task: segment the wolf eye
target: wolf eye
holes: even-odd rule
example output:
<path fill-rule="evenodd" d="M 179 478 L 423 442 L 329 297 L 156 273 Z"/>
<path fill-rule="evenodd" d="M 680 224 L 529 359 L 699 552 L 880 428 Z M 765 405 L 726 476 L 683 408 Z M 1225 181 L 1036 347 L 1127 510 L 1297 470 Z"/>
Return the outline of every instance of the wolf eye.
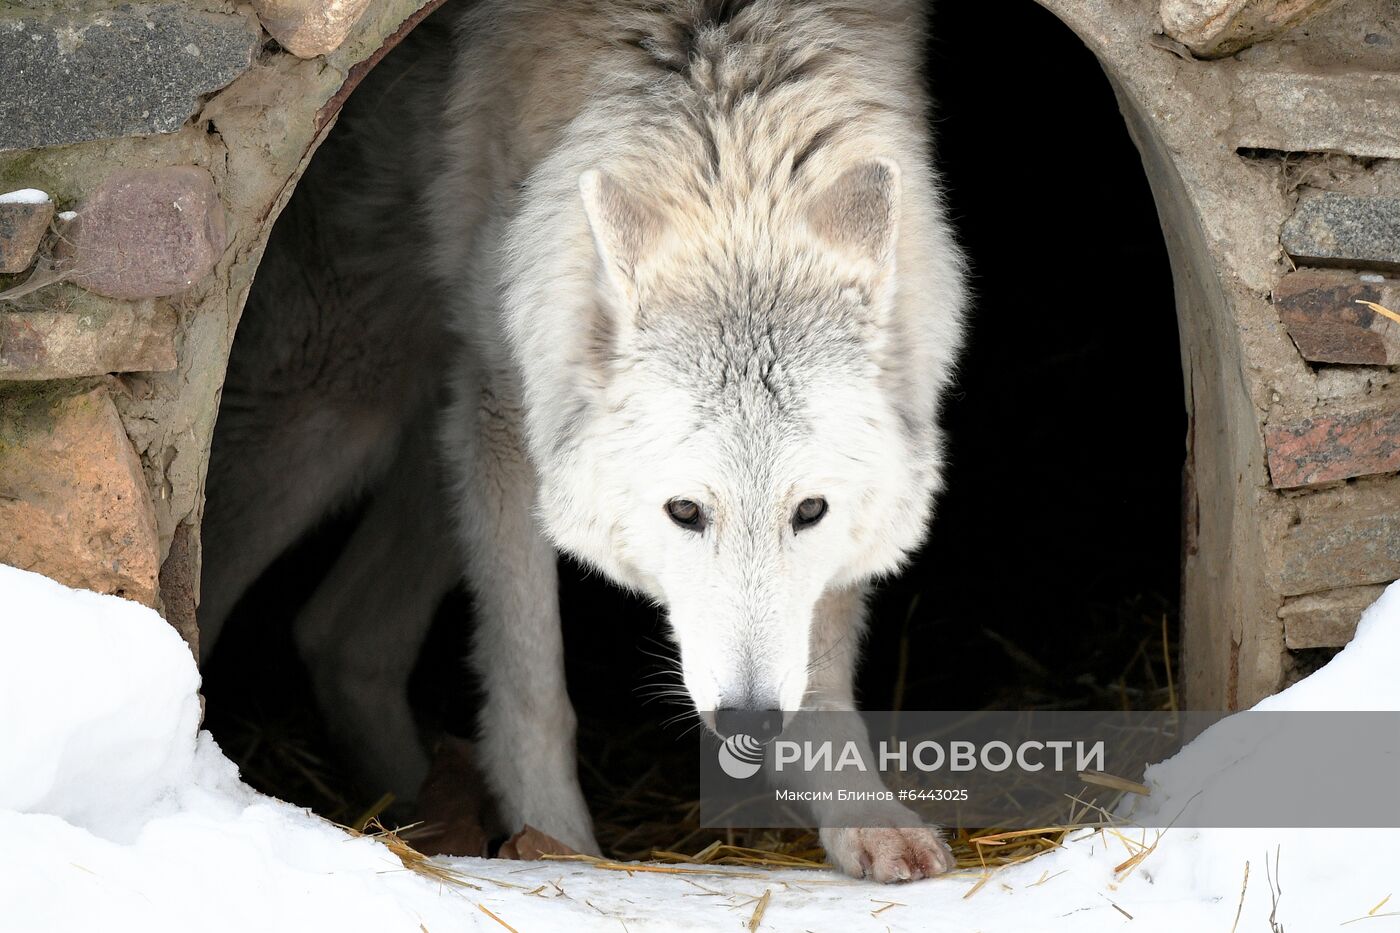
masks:
<path fill-rule="evenodd" d="M 799 503 L 793 515 L 792 524 L 795 532 L 811 527 L 820 522 L 827 512 L 828 507 L 825 499 L 818 497 L 804 499 Z"/>
<path fill-rule="evenodd" d="M 685 499 L 672 499 L 666 503 L 665 508 L 668 515 L 675 524 L 688 530 L 698 532 L 703 531 L 705 525 L 703 512 L 698 504 L 691 500 Z"/>

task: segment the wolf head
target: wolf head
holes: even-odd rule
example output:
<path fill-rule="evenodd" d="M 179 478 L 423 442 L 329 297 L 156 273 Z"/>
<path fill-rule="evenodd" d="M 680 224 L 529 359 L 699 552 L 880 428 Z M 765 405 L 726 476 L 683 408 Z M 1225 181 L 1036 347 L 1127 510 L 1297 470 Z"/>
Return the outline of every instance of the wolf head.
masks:
<path fill-rule="evenodd" d="M 892 160 L 870 159 L 853 163 L 801 198 L 750 191 L 741 199 L 680 209 L 603 171 L 584 172 L 579 187 L 598 258 L 597 396 L 556 469 L 543 471 L 542 512 L 558 544 L 663 604 L 680 651 L 684 685 L 698 710 L 797 710 L 808 688 L 814 613 L 824 592 L 851 587 L 896 568 L 922 537 L 939 477 L 939 447 L 931 399 L 911 399 L 900 340 L 896 256 L 901 224 L 901 172 Z"/>

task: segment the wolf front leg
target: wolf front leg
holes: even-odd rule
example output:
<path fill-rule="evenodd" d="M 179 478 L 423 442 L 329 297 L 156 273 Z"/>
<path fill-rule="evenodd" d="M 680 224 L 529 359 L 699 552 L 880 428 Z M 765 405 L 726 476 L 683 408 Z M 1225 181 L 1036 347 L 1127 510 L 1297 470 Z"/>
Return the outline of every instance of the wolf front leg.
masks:
<path fill-rule="evenodd" d="M 484 689 L 479 738 L 480 764 L 493 791 L 509 832 L 528 824 L 585 853 L 598 854 L 591 821 L 578 781 L 575 742 L 576 719 L 566 691 L 555 551 L 542 534 L 532 513 L 536 492 L 535 474 L 524 452 L 520 406 L 477 381 L 459 379 L 443 430 L 445 454 L 453 474 L 459 533 L 466 564 L 466 577 L 475 598 L 474 664 Z"/>
<path fill-rule="evenodd" d="M 817 813 L 823 824 L 818 834 L 832 864 L 849 875 L 884 883 L 915 880 L 941 874 L 955 867 L 953 856 L 937 828 L 921 824 L 914 812 L 894 801 L 875 805 L 821 804 Z M 827 592 L 818 603 L 814 620 L 808 689 L 803 708 L 812 712 L 855 712 L 854 676 L 863 634 L 865 587 Z M 864 724 L 856 716 L 836 717 L 850 733 L 841 737 L 858 743 L 865 761 L 875 761 Z M 877 772 L 861 773 L 862 786 L 845 788 L 875 793 L 887 789 Z M 804 735 L 789 736 L 785 730 L 784 737 L 804 741 Z M 800 732 L 803 716 L 793 719 Z M 831 720 L 807 721 L 812 727 Z M 833 738 L 829 733 L 815 738 Z"/>

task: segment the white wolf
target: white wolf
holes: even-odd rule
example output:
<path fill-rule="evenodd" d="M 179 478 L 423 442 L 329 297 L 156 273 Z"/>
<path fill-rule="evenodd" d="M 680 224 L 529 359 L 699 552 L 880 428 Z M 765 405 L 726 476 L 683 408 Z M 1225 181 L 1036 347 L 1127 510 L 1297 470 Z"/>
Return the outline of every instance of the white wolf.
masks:
<path fill-rule="evenodd" d="M 447 362 L 449 397 L 439 428 L 465 570 L 477 604 L 475 663 L 482 678 L 481 763 L 510 824 L 530 823 L 585 851 L 597 851 L 574 760 L 574 716 L 565 689 L 555 570 L 557 547 L 666 607 L 690 698 L 712 728 L 729 731 L 735 713 L 773 711 L 766 728 L 781 729 L 781 710 L 850 707 L 866 583 L 895 569 L 922 539 L 942 470 L 937 408 L 959 346 L 964 297 L 961 260 L 942 215 L 920 74 L 924 20 L 916 0 L 483 0 L 460 14 L 443 110 L 411 119 L 412 144 L 434 153 L 425 192 L 431 268 L 460 345 Z M 845 871 L 886 881 L 934 874 L 951 866 L 936 831 L 890 825 L 822 831 L 830 857 Z"/>

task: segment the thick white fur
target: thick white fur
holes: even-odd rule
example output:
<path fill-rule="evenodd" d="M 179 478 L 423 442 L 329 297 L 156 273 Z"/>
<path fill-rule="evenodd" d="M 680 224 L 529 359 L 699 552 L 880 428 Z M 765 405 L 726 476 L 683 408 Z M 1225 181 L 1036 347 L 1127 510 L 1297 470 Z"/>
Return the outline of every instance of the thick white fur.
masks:
<path fill-rule="evenodd" d="M 565 688 L 555 570 L 556 547 L 666 606 L 695 708 L 851 709 L 865 582 L 895 569 L 922 538 L 940 480 L 939 399 L 960 344 L 962 265 L 941 213 L 919 77 L 923 23 L 917 0 L 485 0 L 465 6 L 451 51 L 430 22 L 372 74 L 342 119 L 355 129 L 320 155 L 263 266 L 231 363 L 212 470 L 201 622 L 209 645 L 233 601 L 270 560 L 328 509 L 368 488 L 376 498 L 344 557 L 297 625 L 323 704 L 346 738 L 405 732 L 411 721 L 401 687 L 447 577 L 432 514 L 437 482 L 412 430 L 443 380 L 451 391 L 438 434 L 477 618 L 475 662 L 484 681 L 480 760 L 512 829 L 528 822 L 585 851 L 597 851 L 576 771 L 573 714 Z M 933 874 L 950 865 L 939 837 L 899 812 L 872 815 L 869 828 L 824 830 L 823 842 L 840 868 L 887 882 Z M 424 764 L 408 743 L 387 737 L 369 749 L 364 768 L 410 794 Z M 699 534 L 675 526 L 663 506 L 675 497 L 699 502 L 709 525 Z M 819 525 L 795 532 L 792 511 L 806 497 L 825 497 L 830 509 Z M 441 317 L 455 329 L 461 346 L 439 365 Z M 428 222 L 404 208 L 420 198 Z"/>
<path fill-rule="evenodd" d="M 959 344 L 963 297 L 960 259 L 942 216 L 927 135 L 927 104 L 918 78 L 923 18 L 911 0 L 661 0 L 486 0 L 462 16 L 442 142 L 442 169 L 431 190 L 434 268 L 451 298 L 450 318 L 462 337 L 443 434 L 478 613 L 476 658 L 488 692 L 482 720 L 483 763 L 511 823 L 530 822 L 583 849 L 595 849 L 573 762 L 574 719 L 564 690 L 552 544 L 665 605 L 681 654 L 685 685 L 698 709 L 797 707 L 815 702 L 849 709 L 862 583 L 896 568 L 922 537 L 941 475 L 937 407 Z M 846 870 L 892 881 L 948 867 L 935 833 L 892 828 L 826 832 L 831 855 Z M 675 526 L 663 506 L 676 497 L 701 503 L 709 526 L 700 534 Z M 830 512 L 818 526 L 794 532 L 793 509 L 806 497 L 825 497 Z"/>

